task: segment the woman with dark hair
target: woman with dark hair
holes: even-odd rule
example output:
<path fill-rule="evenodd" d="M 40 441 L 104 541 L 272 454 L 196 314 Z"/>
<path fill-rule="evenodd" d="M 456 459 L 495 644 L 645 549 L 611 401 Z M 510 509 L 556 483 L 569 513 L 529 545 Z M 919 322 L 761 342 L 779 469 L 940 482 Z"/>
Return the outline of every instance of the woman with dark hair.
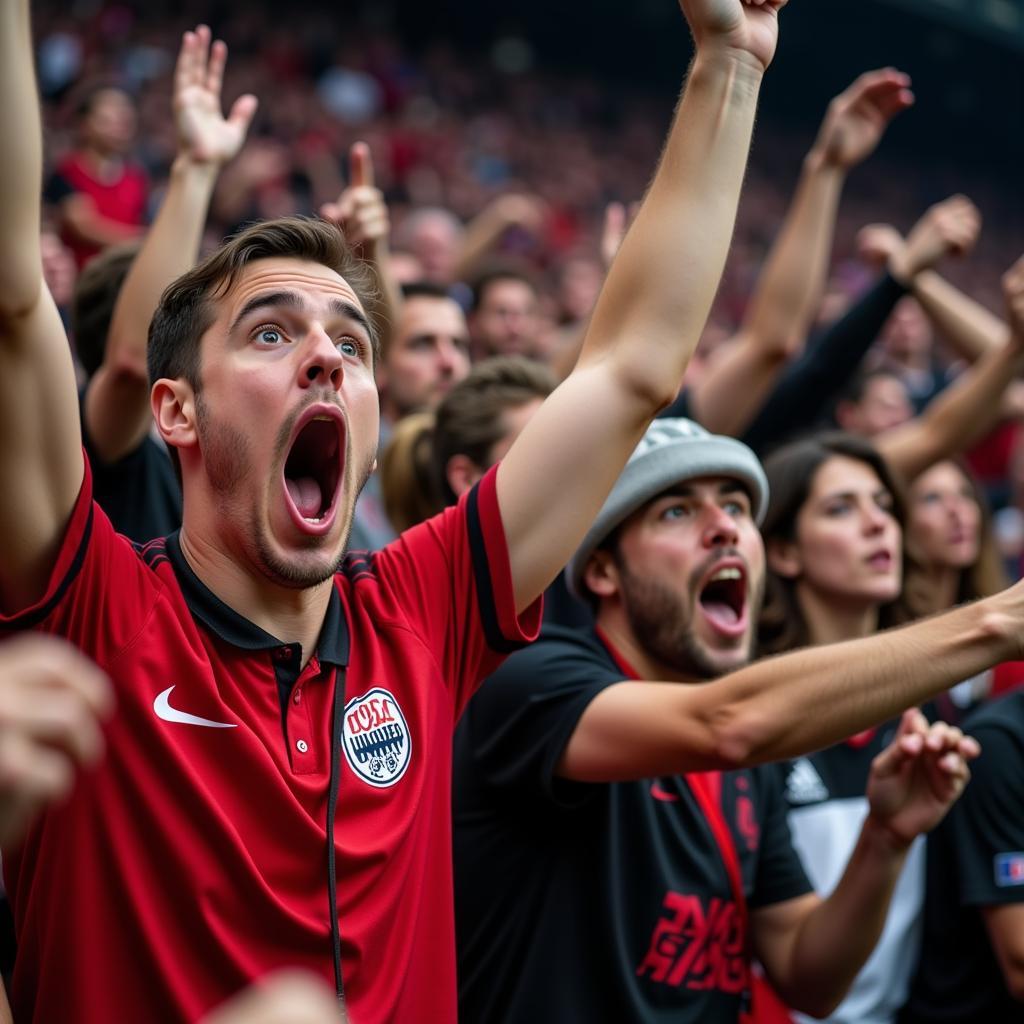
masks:
<path fill-rule="evenodd" d="M 827 434 L 798 441 L 777 451 L 764 462 L 770 489 L 770 505 L 762 528 L 769 567 L 760 633 L 762 653 L 778 653 L 805 646 L 858 638 L 915 617 L 922 610 L 911 606 L 902 582 L 917 569 L 909 565 L 903 542 L 907 508 L 901 487 L 878 452 L 866 440 L 846 434 Z M 866 788 L 871 762 L 890 742 L 899 722 L 893 722 L 811 756 L 781 765 L 794 842 L 816 891 L 825 895 L 835 887 L 868 811 Z M 911 849 L 895 889 L 883 934 L 872 956 L 854 982 L 846 998 L 829 1019 L 833 1022 L 892 1022 L 905 1001 L 919 946 L 924 889 L 924 845 L 920 837 Z"/>

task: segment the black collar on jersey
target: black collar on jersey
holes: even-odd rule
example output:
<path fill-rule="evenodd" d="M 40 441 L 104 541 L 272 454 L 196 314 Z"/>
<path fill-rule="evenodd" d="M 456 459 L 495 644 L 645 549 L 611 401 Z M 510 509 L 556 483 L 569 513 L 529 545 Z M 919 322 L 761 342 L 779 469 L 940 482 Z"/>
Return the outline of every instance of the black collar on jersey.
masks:
<path fill-rule="evenodd" d="M 222 640 L 244 650 L 266 650 L 283 646 L 288 643 L 273 636 L 232 609 L 214 594 L 196 575 L 185 559 L 180 544 L 179 533 L 175 532 L 166 538 L 166 551 L 191 614 Z M 345 667 L 349 661 L 350 642 L 348 628 L 337 587 L 332 585 L 327 611 L 318 641 L 316 653 L 319 661 Z"/>

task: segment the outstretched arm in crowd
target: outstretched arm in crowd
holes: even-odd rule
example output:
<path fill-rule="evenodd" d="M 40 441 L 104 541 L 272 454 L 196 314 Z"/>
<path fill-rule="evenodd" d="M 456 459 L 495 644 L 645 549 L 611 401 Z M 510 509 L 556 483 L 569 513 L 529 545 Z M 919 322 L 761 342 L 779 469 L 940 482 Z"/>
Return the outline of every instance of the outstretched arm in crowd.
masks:
<path fill-rule="evenodd" d="M 35 81 L 28 0 L 11 0 L 0 5 L 0 137 L 12 141 L 0 159 L 0 217 L 4 225 L 0 240 L 0 495 L 0 610 L 27 607 L 42 595 L 81 484 L 84 470 L 75 377 L 69 345 L 57 309 L 43 282 L 40 247 L 42 146 L 39 105 Z"/>
<path fill-rule="evenodd" d="M 523 609 L 547 586 L 574 551 L 652 418 L 675 397 L 688 361 L 699 338 L 718 285 L 733 228 L 761 80 L 776 48 L 779 0 L 681 0 L 697 45 L 695 58 L 656 176 L 613 264 L 599 298 L 575 369 L 530 421 L 498 468 L 497 491 L 509 548 L 517 605 Z"/>
<path fill-rule="evenodd" d="M 937 826 L 970 779 L 967 763 L 981 752 L 978 744 L 942 722 L 930 727 L 917 709 L 905 712 L 894 742 L 874 760 L 866 789 L 870 810 L 841 879 L 826 900 L 812 893 L 751 912 L 753 946 L 770 980 L 791 1007 L 816 1016 L 826 1016 L 835 1009 L 877 943 L 885 923 L 892 894 L 913 839 Z"/>
<path fill-rule="evenodd" d="M 816 422 L 820 418 L 860 364 L 896 304 L 907 292 L 916 276 L 950 254 L 962 254 L 972 247 L 979 229 L 979 219 L 975 207 L 962 196 L 954 196 L 930 208 L 913 228 L 899 257 L 890 259 L 886 274 L 834 324 L 830 326 L 782 376 L 742 439 L 756 450 L 761 450 Z"/>
<path fill-rule="evenodd" d="M 891 68 L 865 73 L 831 102 L 814 146 L 807 156 L 794 198 L 764 267 L 741 330 L 718 358 L 714 358 L 690 396 L 695 416 L 709 431 L 737 436 L 749 426 L 782 368 L 799 354 L 823 294 L 839 202 L 847 173 L 873 153 L 892 118 L 913 103 L 909 77 Z"/>
<path fill-rule="evenodd" d="M 385 351 L 401 310 L 402 300 L 401 291 L 391 272 L 389 254 L 390 219 L 383 194 L 376 186 L 371 152 L 366 143 L 358 142 L 352 146 L 349 156 L 349 185 L 335 202 L 326 204 L 319 209 L 321 216 L 337 225 L 371 273 L 375 289 L 370 311 L 378 327 L 381 346 Z"/>
<path fill-rule="evenodd" d="M 1008 340 L 991 348 L 976 364 L 967 370 L 948 388 L 932 401 L 920 416 L 879 436 L 875 445 L 889 464 L 908 483 L 935 463 L 963 451 L 988 433 L 997 424 L 1001 411 L 1001 400 L 1007 387 L 1024 368 L 1024 257 L 1004 277 L 1003 283 L 1012 327 Z"/>
<path fill-rule="evenodd" d="M 484 269 L 487 259 L 493 255 L 507 232 L 515 227 L 533 236 L 539 235 L 544 226 L 545 212 L 542 202 L 532 195 L 510 193 L 494 199 L 466 226 L 456 271 L 456 279 L 470 282 Z"/>
<path fill-rule="evenodd" d="M 1006 340 L 1008 332 L 1005 323 L 985 307 L 948 282 L 936 270 L 926 270 L 914 276 L 911 285 L 911 291 L 935 327 L 960 357 L 970 362 L 974 362 L 993 348 L 1001 346 Z M 884 265 L 905 246 L 904 240 L 895 228 L 886 224 L 874 224 L 864 227 L 858 235 L 858 247 L 861 255 L 867 262 Z"/>
<path fill-rule="evenodd" d="M 256 99 L 248 94 L 237 99 L 227 119 L 222 115 L 221 90 L 227 51 L 223 41 L 212 42 L 209 27 L 203 26 L 184 34 L 175 72 L 173 105 L 180 147 L 173 165 L 167 193 L 159 213 L 127 275 L 114 310 L 102 364 L 90 382 L 85 399 L 85 425 L 94 451 L 106 462 L 114 462 L 137 449 L 152 424 L 146 354 L 149 324 L 164 289 L 196 262 L 212 193 L 221 167 L 240 150 L 256 108 Z"/>

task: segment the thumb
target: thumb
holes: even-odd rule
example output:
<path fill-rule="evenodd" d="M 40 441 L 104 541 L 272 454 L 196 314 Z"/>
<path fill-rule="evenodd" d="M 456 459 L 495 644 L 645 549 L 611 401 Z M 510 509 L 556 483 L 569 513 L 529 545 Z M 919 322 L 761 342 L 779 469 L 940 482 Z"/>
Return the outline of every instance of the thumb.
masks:
<path fill-rule="evenodd" d="M 374 171 L 371 153 L 368 145 L 364 142 L 355 142 L 351 148 L 349 156 L 350 162 L 350 187 L 374 187 Z"/>
<path fill-rule="evenodd" d="M 244 94 L 238 98 L 232 106 L 228 119 L 229 124 L 239 129 L 243 138 L 247 133 L 258 106 L 258 99 L 253 94 Z"/>

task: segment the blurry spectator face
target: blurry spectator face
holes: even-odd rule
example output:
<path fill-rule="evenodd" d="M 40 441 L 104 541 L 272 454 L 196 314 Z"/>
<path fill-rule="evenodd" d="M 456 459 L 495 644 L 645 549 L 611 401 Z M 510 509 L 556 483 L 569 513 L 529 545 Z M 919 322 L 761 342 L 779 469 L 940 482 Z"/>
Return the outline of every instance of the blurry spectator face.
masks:
<path fill-rule="evenodd" d="M 74 258 L 69 250 L 53 231 L 43 230 L 40 240 L 43 272 L 46 284 L 58 307 L 65 307 L 70 302 L 74 288 L 77 270 Z"/>
<path fill-rule="evenodd" d="M 882 334 L 882 344 L 887 354 L 896 361 L 908 363 L 920 360 L 931 352 L 933 338 L 930 324 L 920 305 L 911 297 L 906 297 L 899 302 L 888 320 Z"/>
<path fill-rule="evenodd" d="M 909 517 L 908 529 L 914 546 L 914 552 L 926 566 L 960 570 L 971 567 L 977 560 L 980 552 L 981 511 L 971 482 L 954 462 L 941 462 L 916 478 L 910 490 Z"/>
<path fill-rule="evenodd" d="M 514 278 L 497 278 L 488 283 L 472 318 L 473 341 L 483 356 L 530 355 L 540 330 L 538 311 L 538 298 L 534 289 L 527 282 Z"/>
<path fill-rule="evenodd" d="M 83 120 L 83 131 L 86 144 L 104 155 L 122 155 L 129 149 L 135 137 L 136 117 L 134 106 L 127 94 L 117 88 L 101 89 L 93 96 Z"/>
<path fill-rule="evenodd" d="M 727 478 L 709 477 L 685 481 L 676 491 L 655 498 L 624 522 L 613 552 L 597 552 L 586 569 L 586 585 L 605 600 L 612 595 L 599 590 L 592 576 L 597 559 L 611 560 L 604 570 L 605 586 L 612 586 L 635 637 L 659 664 L 684 675 L 711 678 L 742 666 L 750 659 L 764 586 L 765 558 L 762 540 L 752 517 L 749 495 L 737 481 Z"/>
<path fill-rule="evenodd" d="M 429 211 L 415 213 L 408 227 L 405 248 L 418 260 L 423 272 L 421 279 L 437 284 L 446 285 L 453 283 L 459 258 L 461 253 L 462 229 L 455 216 L 443 210 Z"/>
<path fill-rule="evenodd" d="M 807 609 L 822 605 L 853 610 L 894 601 L 902 586 L 902 532 L 893 511 L 894 499 L 872 467 L 864 462 L 838 454 L 825 461 L 816 472 L 809 494 L 797 515 L 794 540 L 772 544 L 769 558 L 778 575 L 796 579 L 799 603 Z"/>
<path fill-rule="evenodd" d="M 385 413 L 393 421 L 413 411 L 434 408 L 456 383 L 469 373 L 469 339 L 465 318 L 459 305 L 452 299 L 428 296 L 415 296 L 405 300 L 395 334 L 381 362 L 378 378 Z"/>
<path fill-rule="evenodd" d="M 899 378 L 885 374 L 872 377 L 867 383 L 861 399 L 857 402 L 843 402 L 837 410 L 837 419 L 844 430 L 866 437 L 876 436 L 913 418 L 913 409 L 904 384 Z"/>
<path fill-rule="evenodd" d="M 224 297 L 210 300 L 214 321 L 202 336 L 195 418 L 179 415 L 192 395 L 187 390 L 173 402 L 156 390 L 157 418 L 166 439 L 177 444 L 189 504 L 216 518 L 219 539 L 240 565 L 251 565 L 262 577 L 301 589 L 330 578 L 339 562 L 350 527 L 355 500 L 374 464 L 379 431 L 377 390 L 374 383 L 372 348 L 360 300 L 350 285 L 334 271 L 318 263 L 286 258 L 267 258 L 246 265 Z M 188 389 L 180 378 L 175 389 Z"/>

